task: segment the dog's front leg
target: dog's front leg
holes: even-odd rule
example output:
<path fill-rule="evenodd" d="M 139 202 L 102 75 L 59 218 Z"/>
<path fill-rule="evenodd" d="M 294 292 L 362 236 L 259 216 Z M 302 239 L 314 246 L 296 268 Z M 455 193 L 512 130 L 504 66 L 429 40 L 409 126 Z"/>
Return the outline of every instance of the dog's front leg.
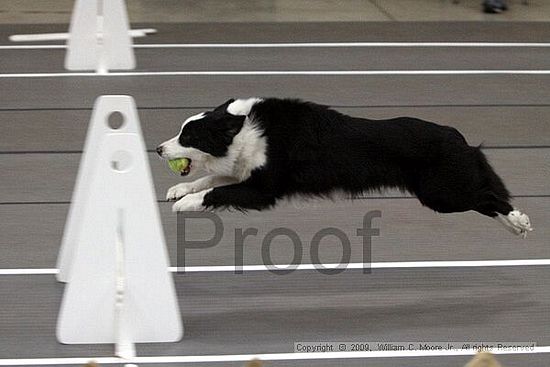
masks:
<path fill-rule="evenodd" d="M 276 202 L 276 196 L 271 192 L 263 190 L 257 186 L 241 182 L 241 183 L 215 188 L 211 190 L 204 195 L 202 206 L 205 208 L 235 208 L 241 210 L 262 210 L 274 206 Z"/>
<path fill-rule="evenodd" d="M 262 210 L 275 205 L 276 198 L 273 194 L 265 192 L 253 186 L 241 182 L 241 183 L 224 186 L 205 190 L 200 192 L 187 195 L 175 203 L 172 207 L 173 211 L 196 211 L 208 209 L 225 208 L 234 208 L 242 210 Z"/>
<path fill-rule="evenodd" d="M 200 211 L 206 209 L 204 205 L 204 196 L 214 189 L 210 188 L 199 192 L 187 194 L 182 198 L 175 202 L 172 208 L 172 212 L 183 211 Z"/>
<path fill-rule="evenodd" d="M 172 201 L 177 200 L 189 194 L 197 193 L 201 191 L 217 187 L 233 184 L 238 182 L 236 178 L 227 176 L 220 176 L 212 175 L 203 177 L 192 182 L 185 183 L 181 183 L 174 186 L 169 189 L 166 196 L 166 200 Z"/>

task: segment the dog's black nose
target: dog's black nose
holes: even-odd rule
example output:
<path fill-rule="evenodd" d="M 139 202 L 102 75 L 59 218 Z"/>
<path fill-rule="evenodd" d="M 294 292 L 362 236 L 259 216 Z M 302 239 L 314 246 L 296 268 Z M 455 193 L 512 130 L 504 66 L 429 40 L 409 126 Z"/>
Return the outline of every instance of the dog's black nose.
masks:
<path fill-rule="evenodd" d="M 156 149 L 156 151 L 161 157 L 163 153 L 163 148 L 162 146 L 158 146 Z"/>

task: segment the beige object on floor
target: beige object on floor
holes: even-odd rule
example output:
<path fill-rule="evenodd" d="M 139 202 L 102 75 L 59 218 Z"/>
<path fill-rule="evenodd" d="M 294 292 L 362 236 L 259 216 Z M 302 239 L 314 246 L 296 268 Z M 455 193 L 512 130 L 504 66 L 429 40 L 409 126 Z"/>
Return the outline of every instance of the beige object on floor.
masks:
<path fill-rule="evenodd" d="M 466 367 L 503 367 L 495 358 L 491 353 L 487 352 L 481 352 L 476 355 L 469 363 L 464 366 Z"/>
<path fill-rule="evenodd" d="M 253 359 L 245 364 L 245 367 L 262 367 L 263 363 L 259 360 L 257 359 Z"/>

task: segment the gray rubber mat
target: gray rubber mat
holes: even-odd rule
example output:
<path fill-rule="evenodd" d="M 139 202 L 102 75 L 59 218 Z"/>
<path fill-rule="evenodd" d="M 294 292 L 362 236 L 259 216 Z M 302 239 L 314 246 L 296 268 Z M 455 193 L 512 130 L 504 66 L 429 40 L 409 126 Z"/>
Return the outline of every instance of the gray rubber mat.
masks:
<path fill-rule="evenodd" d="M 305 70 L 317 71 L 322 70 L 506 70 L 546 69 L 550 66 L 550 47 L 516 48 L 501 47 L 497 48 L 468 48 L 444 47 L 430 48 L 426 47 L 404 48 L 360 48 L 354 47 L 346 48 L 336 47 L 317 48 L 309 48 L 165 48 L 135 49 L 137 64 L 135 71 L 235 71 L 248 70 L 261 71 L 282 70 L 286 71 Z M 5 73 L 67 72 L 63 69 L 65 49 L 24 49 L 12 51 L 0 59 L 0 68 Z M 524 57 L 527 51 L 530 57 Z M 405 50 L 407 57 L 402 57 Z"/>
<path fill-rule="evenodd" d="M 441 124 L 455 127 L 465 136 L 470 145 L 478 145 L 482 143 L 486 147 L 497 147 L 502 148 L 550 146 L 550 125 L 547 121 L 550 117 L 550 104 L 546 107 L 514 106 L 456 106 L 434 107 L 407 107 L 335 108 L 348 115 L 376 119 L 390 118 L 400 116 L 412 116 Z M 59 110 L 0 110 L 0 121 L 9 124 L 9 139 L 0 140 L 0 152 L 24 153 L 37 152 L 82 152 L 87 127 L 91 117 L 91 109 L 73 110 Z M 188 117 L 208 109 L 196 109 L 178 108 L 162 109 L 139 109 L 139 116 L 147 148 L 153 151 L 158 144 L 177 134 L 182 122 Z M 41 138 L 29 139 L 29 131 Z"/>
<path fill-rule="evenodd" d="M 153 36 L 136 39 L 136 43 L 232 43 L 265 42 L 384 42 L 397 41 L 409 42 L 413 41 L 428 42 L 547 42 L 550 31 L 550 25 L 545 22 L 389 22 L 337 22 L 331 23 L 317 22 L 297 23 L 292 22 L 286 23 L 206 23 L 168 24 L 134 23 L 131 28 L 156 28 L 159 32 Z M 67 32 L 68 24 L 43 25 L 39 24 L 19 25 L 0 25 L 0 44 L 11 44 L 8 39 L 9 35 L 25 33 Z"/>
<path fill-rule="evenodd" d="M 509 269 L 455 269 L 379 270 L 366 275 L 357 270 L 330 276 L 304 271 L 283 275 L 264 272 L 239 275 L 219 274 L 198 274 L 176 275 L 175 279 L 186 334 L 182 342 L 137 345 L 140 356 L 175 355 L 241 354 L 265 352 L 293 352 L 293 342 L 325 340 L 407 341 L 412 340 L 456 341 L 460 340 L 533 341 L 540 345 L 549 345 L 550 339 L 548 333 L 550 296 L 547 290 L 550 274 L 547 268 Z M 1 279 L 0 290 L 4 306 L 0 311 L 1 328 L 10 331 L 10 338 L 4 342 L 1 357 L 41 357 L 108 356 L 112 351 L 111 345 L 59 345 L 53 337 L 63 287 L 51 276 L 13 276 Z"/>
<path fill-rule="evenodd" d="M 343 231 L 349 242 L 351 262 L 363 262 L 364 257 L 368 262 L 370 256 L 363 257 L 364 245 L 363 238 L 357 235 L 357 228 L 363 228 L 363 217 L 369 212 L 379 210 L 382 218 L 373 220 L 371 227 L 380 229 L 380 235 L 372 238 L 370 261 L 482 260 L 550 258 L 550 249 L 548 245 L 550 216 L 548 212 L 550 197 L 516 198 L 514 204 L 529 213 L 536 229 L 525 241 L 509 233 L 498 222 L 473 212 L 449 215 L 437 214 L 425 208 L 415 199 L 395 199 L 391 198 L 333 202 L 327 201 L 298 202 L 284 204 L 272 211 L 263 213 L 252 212 L 248 214 L 219 212 L 223 225 L 223 235 L 215 247 L 185 250 L 184 240 L 177 241 L 177 231 L 184 233 L 187 240 L 208 240 L 214 236 L 214 225 L 210 219 L 188 220 L 185 229 L 181 217 L 178 225 L 176 214 L 171 212 L 171 203 L 161 203 L 160 208 L 169 252 L 174 266 L 235 265 L 235 229 L 258 228 L 258 234 L 243 241 L 243 264 L 262 264 L 262 245 L 267 233 L 281 227 L 286 227 L 298 234 L 302 245 L 303 263 L 311 263 L 311 242 L 314 235 L 325 228 L 335 227 Z M 15 204 L 11 205 L 0 205 L 0 243 L 3 249 L 0 261 L 0 268 L 54 268 L 68 208 L 68 204 Z M 271 259 L 277 264 L 287 264 L 292 260 L 294 253 L 290 240 L 284 236 L 273 239 L 270 249 Z M 320 259 L 325 263 L 338 263 L 342 257 L 343 246 L 338 238 L 327 236 L 321 243 L 319 250 Z M 176 263 L 178 251 L 185 251 L 185 263 Z"/>
<path fill-rule="evenodd" d="M 12 173 L 0 181 L 0 203 L 37 202 L 62 202 L 70 200 L 75 181 L 81 154 L 73 153 L 53 153 L 39 154 L 7 154 L 0 160 L 0 171 Z M 497 172 L 507 182 L 507 186 L 513 195 L 521 196 L 532 195 L 550 195 L 550 186 L 547 179 L 547 175 L 550 169 L 550 147 L 541 149 L 493 149 L 487 150 L 487 156 Z M 157 192 L 158 199 L 163 200 L 169 187 L 181 181 L 179 177 L 171 172 L 167 166 L 166 162 L 160 160 L 156 153 L 148 153 Z M 528 176 L 529 180 L 524 179 Z"/>
<path fill-rule="evenodd" d="M 327 104 L 351 115 L 378 118 L 413 116 L 457 127 L 472 145 L 484 144 L 486 154 L 515 196 L 514 205 L 528 212 L 536 229 L 525 241 L 513 236 L 492 220 L 474 213 L 446 215 L 433 213 L 405 194 L 391 191 L 386 198 L 375 192 L 370 199 L 350 201 L 318 201 L 286 203 L 272 211 L 259 214 L 219 213 L 225 225 L 222 240 L 213 248 L 186 251 L 186 266 L 235 265 L 234 229 L 258 227 L 258 236 L 246 238 L 243 264 L 260 264 L 262 241 L 268 231 L 284 225 L 298 233 L 303 243 L 303 263 L 311 262 L 311 239 L 316 232 L 328 226 L 340 227 L 349 238 L 353 263 L 363 261 L 363 244 L 356 233 L 366 212 L 380 209 L 382 217 L 372 223 L 381 233 L 372 239 L 371 261 L 549 259 L 550 165 L 550 88 L 548 75 L 427 75 L 329 76 L 325 75 L 233 76 L 152 76 L 0 78 L 0 269 L 54 268 L 93 101 L 101 94 L 130 94 L 137 100 L 172 265 L 177 265 L 176 216 L 170 211 L 171 203 L 162 202 L 166 189 L 179 181 L 151 151 L 158 143 L 174 135 L 186 117 L 234 97 L 259 96 L 295 97 Z M 369 275 L 353 269 L 331 277 L 312 271 L 298 271 L 285 276 L 264 272 L 239 274 L 207 272 L 175 275 L 186 334 L 182 342 L 138 346 L 138 355 L 193 355 L 291 352 L 294 341 L 364 341 L 443 340 L 534 341 L 540 346 L 549 345 L 550 274 L 547 267 L 512 267 L 393 269 L 375 270 Z M 333 70 L 454 69 L 549 69 L 547 48 L 419 49 L 336 49 L 318 48 L 314 49 L 136 49 L 139 70 L 151 72 L 185 70 Z M 139 43 L 351 42 L 549 42 L 549 23 L 391 23 L 135 24 L 158 28 L 159 34 L 135 41 Z M 0 358 L 93 357 L 113 355 L 112 345 L 72 346 L 57 344 L 54 332 L 63 286 L 50 275 L 0 276 Z M 265 367 L 312 366 L 457 367 L 466 363 L 467 357 L 401 358 L 268 362 Z M 0 73 L 62 71 L 63 50 L 0 50 Z M 1 25 L 0 44 L 8 45 L 7 36 L 14 33 L 63 32 L 68 25 Z M 500 356 L 503 366 L 547 367 L 548 355 L 529 354 Z M 288 241 L 277 239 L 272 242 L 271 255 L 274 263 L 287 264 L 292 255 Z M 338 262 L 343 245 L 328 237 L 319 250 L 323 262 Z M 190 227 L 190 237 L 208 234 L 211 229 L 206 222 Z M 222 366 L 242 366 L 239 362 Z"/>
<path fill-rule="evenodd" d="M 498 105 L 547 104 L 550 99 L 550 92 L 546 86 L 550 80 L 550 75 L 461 75 L 355 76 L 322 75 L 296 76 L 208 76 L 154 76 L 88 77 L 20 78 L 0 79 L 0 90 L 8 90 L 12 92 L 0 94 L 0 106 L 4 109 L 67 108 L 90 108 L 97 96 L 104 94 L 128 94 L 134 96 L 139 107 L 201 107 L 218 105 L 230 97 L 241 96 L 285 97 L 306 99 L 329 105 L 346 107 L 357 106 L 393 106 L 485 104 Z"/>

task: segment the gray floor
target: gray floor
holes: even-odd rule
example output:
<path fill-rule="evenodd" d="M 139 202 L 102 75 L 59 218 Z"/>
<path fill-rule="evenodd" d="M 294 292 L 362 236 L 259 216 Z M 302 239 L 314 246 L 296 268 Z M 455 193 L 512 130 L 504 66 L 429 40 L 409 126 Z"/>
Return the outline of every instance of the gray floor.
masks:
<path fill-rule="evenodd" d="M 235 23 L 132 23 L 132 28 L 153 27 L 159 31 L 147 37 L 135 39 L 136 43 L 146 44 L 171 43 L 216 43 L 281 42 L 547 42 L 550 29 L 550 22 L 478 22 L 459 21 L 455 22 L 401 22 L 397 23 L 379 22 L 345 22 L 334 24 L 322 22 L 294 22 L 260 23 L 249 22 Z M 68 24 L 11 24 L 0 27 L 0 45 L 15 45 L 8 40 L 9 35 L 21 33 L 66 32 Z M 137 59 L 138 64 L 142 61 Z"/>
<path fill-rule="evenodd" d="M 157 143 L 175 134 L 182 119 L 234 96 L 278 96 L 299 97 L 325 103 L 352 115 L 379 118 L 401 115 L 415 116 L 458 127 L 472 144 L 484 143 L 486 154 L 515 197 L 514 203 L 530 214 L 536 229 L 525 242 L 510 235 L 493 221 L 473 213 L 442 215 L 429 211 L 408 195 L 392 192 L 385 198 L 379 194 L 353 201 L 286 203 L 273 211 L 260 214 L 221 213 L 226 228 L 221 245 L 209 250 L 190 250 L 185 259 L 189 265 L 232 265 L 234 256 L 232 238 L 235 228 L 258 227 L 259 235 L 246 241 L 245 264 L 259 264 L 261 239 L 270 230 L 283 225 L 297 231 L 304 240 L 304 262 L 309 262 L 309 241 L 315 232 L 328 225 L 340 227 L 351 239 L 353 261 L 361 261 L 362 244 L 356 234 L 366 211 L 381 210 L 383 217 L 375 222 L 381 233 L 373 240 L 372 261 L 530 259 L 549 259 L 550 155 L 550 76 L 450 76 L 436 76 L 307 76 L 245 77 L 223 76 L 0 78 L 0 173 L 0 268 L 53 268 L 93 102 L 99 94 L 133 94 L 138 104 L 172 262 L 176 260 L 176 218 L 163 198 L 166 188 L 178 181 L 151 152 Z M 408 269 L 374 270 L 370 275 L 351 270 L 332 277 L 305 270 L 284 276 L 264 272 L 241 274 L 198 273 L 174 275 L 187 334 L 179 344 L 138 345 L 138 355 L 194 355 L 291 352 L 294 341 L 329 340 L 375 341 L 440 340 L 534 341 L 539 345 L 550 345 L 550 273 L 548 267 Z M 320 49 L 308 50 L 137 50 L 139 70 L 274 70 L 465 69 L 548 69 L 548 49 Z M 385 41 L 548 41 L 550 28 L 544 23 L 487 24 L 441 23 L 378 23 L 236 24 L 158 25 L 159 35 L 139 42 L 152 43 L 186 42 Z M 0 277 L 0 358 L 110 356 L 113 346 L 66 346 L 56 343 L 54 329 L 63 287 L 48 275 Z M 60 71 L 63 53 L 58 50 L 0 50 L 1 73 Z M 467 357 L 433 358 L 272 362 L 269 366 L 360 366 L 462 366 Z M 547 367 L 548 355 L 501 356 L 505 366 Z M 286 264 L 291 256 L 283 241 L 273 244 L 273 260 Z M 327 262 L 338 261 L 341 247 L 324 245 L 320 257 Z M 0 43 L 7 43 L 6 36 L 25 27 L 0 26 Z M 35 31 L 64 29 L 61 25 L 34 26 Z M 203 235 L 210 230 L 201 223 L 191 235 Z"/>
<path fill-rule="evenodd" d="M 529 0 L 526 6 L 519 0 L 508 0 L 510 10 L 501 14 L 482 14 L 481 9 L 482 0 L 462 0 L 456 3 L 451 0 L 265 0 L 165 0 L 161 2 L 153 0 L 126 0 L 129 16 L 132 22 L 178 23 L 185 22 L 201 23 L 222 22 L 302 22 L 321 21 L 325 22 L 368 21 L 541 21 L 550 21 L 550 4 L 544 0 Z M 0 23 L 65 23 L 69 21 L 73 0 L 0 0 Z"/>
<path fill-rule="evenodd" d="M 172 71 L 177 70 L 198 71 L 205 70 L 204 60 L 208 60 L 208 68 L 212 70 L 237 71 L 245 69 L 262 71 L 281 70 L 281 65 L 287 70 L 434 70 L 442 69 L 455 70 L 488 70 L 543 69 L 547 67 L 550 56 L 550 48 L 530 48 L 528 57 L 524 48 L 493 48 L 489 49 L 471 48 L 416 48 L 407 50 L 407 58 L 402 57 L 403 49 L 399 48 L 329 48 L 275 49 L 271 48 L 249 49 L 244 48 L 228 49 L 137 49 L 136 58 L 140 61 L 135 71 Z M 0 60 L 0 68 L 6 73 L 53 72 L 64 72 L 63 64 L 65 49 L 57 49 L 39 53 L 42 57 L 36 58 L 37 50 L 14 50 Z"/>

